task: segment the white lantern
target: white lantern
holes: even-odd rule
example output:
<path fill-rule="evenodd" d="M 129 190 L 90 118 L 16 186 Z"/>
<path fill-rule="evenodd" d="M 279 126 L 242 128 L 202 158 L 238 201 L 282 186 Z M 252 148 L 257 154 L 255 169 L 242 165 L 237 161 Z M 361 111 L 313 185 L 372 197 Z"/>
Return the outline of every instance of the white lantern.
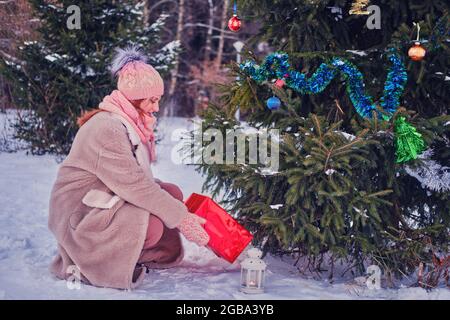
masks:
<path fill-rule="evenodd" d="M 261 251 L 255 248 L 253 248 L 247 251 L 248 257 L 241 264 L 241 286 L 240 290 L 245 293 L 264 293 L 264 286 L 266 265 L 264 261 L 260 259 L 262 255 Z"/>

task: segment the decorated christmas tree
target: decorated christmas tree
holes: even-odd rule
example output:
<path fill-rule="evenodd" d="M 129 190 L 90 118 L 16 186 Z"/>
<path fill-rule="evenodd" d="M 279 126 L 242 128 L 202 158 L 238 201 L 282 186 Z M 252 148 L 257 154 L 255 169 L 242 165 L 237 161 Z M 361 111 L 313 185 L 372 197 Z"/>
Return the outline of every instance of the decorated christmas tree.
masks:
<path fill-rule="evenodd" d="M 77 130 L 76 119 L 84 110 L 95 108 L 104 96 L 114 88 L 114 81 L 109 72 L 108 67 L 114 49 L 132 44 L 142 48 L 150 58 L 149 62 L 163 74 L 169 70 L 179 50 L 179 43 L 173 42 L 162 45 L 159 35 L 167 16 L 163 15 L 152 23 L 145 21 L 144 2 L 132 1 L 77 1 L 75 6 L 73 1 L 56 1 L 30 0 L 32 6 L 40 20 L 40 38 L 34 42 L 25 42 L 19 49 L 19 56 L 12 60 L 0 59 L 0 70 L 11 83 L 15 106 L 28 111 L 21 116 L 15 124 L 17 137 L 28 142 L 32 153 L 40 154 L 49 152 L 63 155 L 68 153 L 74 136 Z"/>
<path fill-rule="evenodd" d="M 346 261 L 357 270 L 363 272 L 368 264 L 377 264 L 389 275 L 413 271 L 422 263 L 431 263 L 440 253 L 448 253 L 450 236 L 450 117 L 448 113 L 450 85 L 449 76 L 450 49 L 448 45 L 450 26 L 447 1 L 349 1 L 307 0 L 253 1 L 238 2 L 244 29 L 246 20 L 259 20 L 262 25 L 259 34 L 247 43 L 245 62 L 230 67 L 239 80 L 223 87 L 223 96 L 203 113 L 203 130 L 218 128 L 223 133 L 241 128 L 280 129 L 278 170 L 266 170 L 265 164 L 238 163 L 230 164 L 211 163 L 198 165 L 198 169 L 207 177 L 204 187 L 215 195 L 222 195 L 224 204 L 255 234 L 254 242 L 267 253 L 292 254 L 308 258 L 311 270 L 320 270 L 326 265 L 332 274 L 336 261 Z M 262 41 L 267 41 L 273 51 L 267 56 L 256 56 L 251 48 Z M 235 119 L 235 111 L 240 108 L 241 121 Z M 209 142 L 203 142 L 202 151 L 207 153 Z"/>

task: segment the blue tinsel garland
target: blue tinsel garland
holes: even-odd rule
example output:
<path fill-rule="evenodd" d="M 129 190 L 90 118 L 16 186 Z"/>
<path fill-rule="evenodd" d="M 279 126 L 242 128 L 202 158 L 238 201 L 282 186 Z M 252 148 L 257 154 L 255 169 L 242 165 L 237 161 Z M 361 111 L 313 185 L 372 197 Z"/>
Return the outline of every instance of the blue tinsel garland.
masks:
<path fill-rule="evenodd" d="M 328 63 L 322 63 L 313 75 L 308 80 L 305 74 L 290 69 L 290 65 L 288 61 L 288 54 L 283 52 L 277 52 L 268 55 L 262 65 L 258 65 L 253 61 L 248 60 L 240 64 L 240 68 L 252 78 L 259 83 L 276 79 L 283 79 L 288 87 L 302 94 L 316 94 L 322 92 L 337 75 L 341 74 L 346 81 L 346 90 L 357 112 L 363 117 L 368 118 L 372 117 L 372 111 L 377 110 L 376 106 L 371 97 L 365 94 L 363 76 L 356 66 L 344 59 L 335 57 Z M 384 114 L 378 112 L 379 117 L 389 121 L 398 106 L 407 81 L 407 75 L 405 66 L 402 60 L 398 55 L 391 51 L 389 56 L 392 66 L 388 73 L 384 88 L 383 95 L 380 100 L 380 106 L 384 109 Z"/>

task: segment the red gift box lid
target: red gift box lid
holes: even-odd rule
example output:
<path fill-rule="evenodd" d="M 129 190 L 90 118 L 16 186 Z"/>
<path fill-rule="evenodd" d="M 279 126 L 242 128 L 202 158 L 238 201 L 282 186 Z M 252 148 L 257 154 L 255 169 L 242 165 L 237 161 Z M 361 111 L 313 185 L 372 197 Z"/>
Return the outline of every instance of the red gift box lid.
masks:
<path fill-rule="evenodd" d="M 210 238 L 207 246 L 217 255 L 223 258 L 232 264 L 254 237 L 253 235 L 241 225 L 229 214 L 221 207 L 209 197 L 195 193 L 193 193 L 185 202 L 185 204 L 190 212 L 202 217 L 208 221 L 203 225 Z"/>

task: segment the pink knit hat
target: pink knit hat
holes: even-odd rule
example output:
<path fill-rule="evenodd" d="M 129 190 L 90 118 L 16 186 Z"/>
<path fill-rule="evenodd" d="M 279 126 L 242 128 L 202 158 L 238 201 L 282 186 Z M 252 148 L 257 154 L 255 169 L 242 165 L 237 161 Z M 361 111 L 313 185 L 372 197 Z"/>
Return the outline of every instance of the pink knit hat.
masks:
<path fill-rule="evenodd" d="M 160 96 L 162 96 L 164 92 L 164 85 L 163 80 L 157 70 L 147 63 L 147 58 L 135 47 L 129 47 L 125 49 L 116 49 L 116 55 L 113 60 L 111 68 L 113 75 L 118 76 L 118 90 L 129 100 L 136 100 Z"/>

